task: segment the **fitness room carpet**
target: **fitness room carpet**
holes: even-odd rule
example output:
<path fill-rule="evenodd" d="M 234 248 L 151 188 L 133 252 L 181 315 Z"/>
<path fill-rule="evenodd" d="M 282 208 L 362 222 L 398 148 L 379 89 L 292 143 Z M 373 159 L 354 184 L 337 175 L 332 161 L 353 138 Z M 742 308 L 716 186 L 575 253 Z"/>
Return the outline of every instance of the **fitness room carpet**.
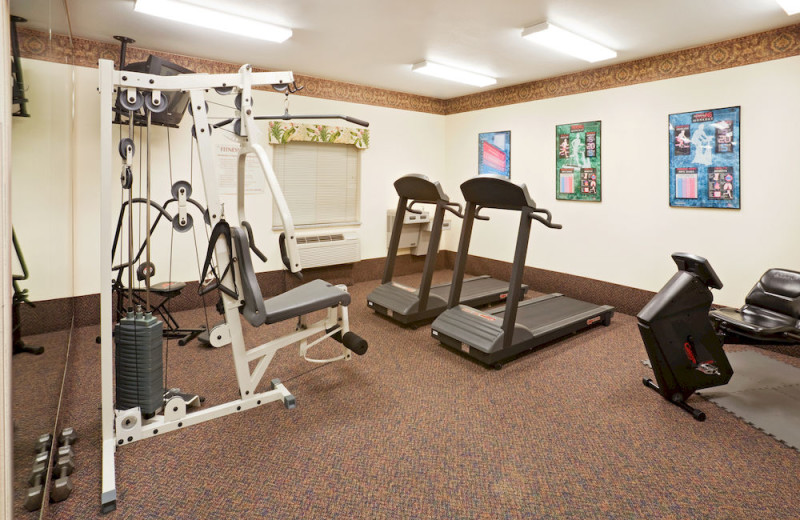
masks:
<path fill-rule="evenodd" d="M 60 426 L 74 426 L 79 438 L 75 445 L 74 492 L 65 502 L 46 504 L 45 518 L 63 519 L 115 518 L 122 519 L 480 519 L 515 518 L 800 519 L 800 453 L 698 395 L 689 400 L 709 417 L 701 424 L 642 385 L 641 378 L 651 374 L 639 361 L 647 358 L 633 315 L 616 314 L 609 327 L 596 327 L 530 353 L 496 372 L 444 348 L 431 338 L 429 325 L 413 330 L 400 328 L 366 308 L 365 298 L 378 282 L 351 285 L 350 326 L 371 343 L 365 356 L 321 366 L 304 362 L 295 346 L 279 350 L 262 381 L 263 388 L 278 377 L 297 398 L 297 409 L 287 410 L 278 402 L 118 448 L 116 459 L 117 511 L 100 515 L 101 424 L 100 363 L 97 326 L 73 329 Z M 168 350 L 168 386 L 203 395 L 207 406 L 238 398 L 230 347 L 207 348 L 194 341 L 183 348 L 171 341 Z M 23 471 L 16 474 L 15 514 L 17 518 L 36 518 L 21 507 L 36 438 L 20 438 L 15 431 L 15 454 Z M 753 350 L 800 369 L 800 347 L 727 347 L 728 352 Z M 253 329 L 245 325 L 246 344 L 252 346 L 293 330 L 293 322 Z M 25 383 L 28 374 L 15 381 L 15 423 L 23 423 L 34 399 Z M 202 309 L 178 313 L 179 322 L 188 326 L 204 322 Z M 397 277 L 399 283 L 416 284 L 420 275 Z M 29 344 L 42 344 L 49 335 L 25 337 Z M 450 272 L 436 271 L 436 282 L 449 281 Z M 15 356 L 15 370 L 32 361 Z M 47 347 L 66 348 L 62 340 Z M 219 318 L 211 309 L 212 324 Z"/>

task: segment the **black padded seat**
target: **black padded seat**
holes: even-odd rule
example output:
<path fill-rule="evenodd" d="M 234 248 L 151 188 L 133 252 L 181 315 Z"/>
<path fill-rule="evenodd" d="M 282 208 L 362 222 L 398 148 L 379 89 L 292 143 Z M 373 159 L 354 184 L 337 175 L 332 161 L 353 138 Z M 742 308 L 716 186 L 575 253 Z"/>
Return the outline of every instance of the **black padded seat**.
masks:
<path fill-rule="evenodd" d="M 796 331 L 796 320 L 780 314 L 772 312 L 766 309 L 746 305 L 741 309 L 722 309 L 710 311 L 710 316 L 728 328 L 753 336 L 775 336 L 790 332 Z"/>
<path fill-rule="evenodd" d="M 340 304 L 346 306 L 350 303 L 350 294 L 323 280 L 314 280 L 269 299 L 264 300 L 265 324 L 270 324 L 297 317 L 316 311 L 336 306 Z"/>
<path fill-rule="evenodd" d="M 711 311 L 708 316 L 722 328 L 740 334 L 760 339 L 779 339 L 789 334 L 795 336 L 800 334 L 800 273 L 784 269 L 770 269 L 761 278 L 746 297 L 745 305 L 739 309 L 725 308 Z"/>

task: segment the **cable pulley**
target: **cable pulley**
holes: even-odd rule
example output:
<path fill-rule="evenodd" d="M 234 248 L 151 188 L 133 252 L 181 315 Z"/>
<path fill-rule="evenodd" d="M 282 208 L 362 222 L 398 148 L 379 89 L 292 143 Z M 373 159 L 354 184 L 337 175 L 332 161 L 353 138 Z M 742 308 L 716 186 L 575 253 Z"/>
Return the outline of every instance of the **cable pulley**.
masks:
<path fill-rule="evenodd" d="M 122 172 L 120 177 L 121 187 L 126 190 L 131 188 L 133 183 L 133 176 L 132 171 L 130 166 L 125 165 Z"/>
<path fill-rule="evenodd" d="M 189 113 L 193 116 L 193 108 L 191 104 L 192 103 L 189 103 L 188 108 Z M 207 100 L 204 104 L 206 113 L 208 113 L 209 109 L 209 106 Z"/>
<path fill-rule="evenodd" d="M 237 110 L 241 110 L 242 106 L 242 94 L 241 92 L 236 95 L 236 96 L 234 100 L 234 104 Z M 252 108 L 254 105 L 254 100 L 251 99 L 249 103 Z"/>
<path fill-rule="evenodd" d="M 132 158 L 135 153 L 135 145 L 133 139 L 129 137 L 124 137 L 126 138 L 121 139 L 119 143 L 118 150 L 121 157 L 124 160 L 128 159 L 130 153 L 130 158 Z"/>
<path fill-rule="evenodd" d="M 149 278 L 152 278 L 155 274 L 155 265 L 151 262 L 142 262 L 138 267 L 136 271 L 138 281 L 143 281 Z"/>
<path fill-rule="evenodd" d="M 161 113 L 166 111 L 168 105 L 166 97 L 163 93 L 159 92 L 156 96 L 154 92 L 147 92 L 144 97 L 144 105 L 146 109 L 153 113 Z"/>
<path fill-rule="evenodd" d="M 176 182 L 175 182 L 171 188 L 171 194 L 175 199 L 180 200 L 182 194 L 186 199 L 191 198 L 192 190 L 191 184 L 187 181 L 181 180 Z"/>
<path fill-rule="evenodd" d="M 196 139 L 197 138 L 196 131 L 196 127 L 192 125 L 191 132 L 192 137 Z M 210 123 L 208 126 L 208 129 L 209 135 L 213 135 L 212 134 L 213 129 Z"/>
<path fill-rule="evenodd" d="M 124 88 L 119 91 L 117 98 L 117 105 L 122 109 L 135 112 L 142 108 L 145 101 L 143 95 L 134 89 L 124 89 Z"/>

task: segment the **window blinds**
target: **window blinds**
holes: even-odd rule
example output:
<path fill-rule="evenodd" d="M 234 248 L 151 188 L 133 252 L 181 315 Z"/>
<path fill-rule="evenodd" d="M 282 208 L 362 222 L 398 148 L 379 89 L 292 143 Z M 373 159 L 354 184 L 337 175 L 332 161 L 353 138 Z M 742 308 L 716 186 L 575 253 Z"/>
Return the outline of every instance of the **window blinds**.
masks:
<path fill-rule="evenodd" d="M 358 149 L 350 145 L 309 142 L 292 142 L 274 147 L 273 163 L 276 174 L 290 210 L 296 227 L 305 227 L 359 223 L 359 190 L 360 168 Z M 277 206 L 273 203 L 273 227 L 279 229 L 282 225 Z"/>

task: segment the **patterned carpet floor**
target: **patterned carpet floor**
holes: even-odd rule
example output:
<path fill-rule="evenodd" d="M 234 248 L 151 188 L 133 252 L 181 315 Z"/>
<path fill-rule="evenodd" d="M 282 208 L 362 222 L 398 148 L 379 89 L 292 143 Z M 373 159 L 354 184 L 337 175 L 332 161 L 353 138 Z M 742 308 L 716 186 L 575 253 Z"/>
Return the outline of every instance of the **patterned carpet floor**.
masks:
<path fill-rule="evenodd" d="M 643 386 L 640 379 L 650 373 L 639 361 L 647 358 L 633 316 L 616 314 L 609 327 L 596 327 L 530 353 L 496 372 L 440 346 L 430 335 L 430 326 L 404 330 L 366 308 L 365 298 L 376 282 L 350 286 L 353 302 L 350 307 L 351 328 L 371 343 L 366 356 L 318 367 L 303 361 L 295 346 L 280 350 L 265 374 L 263 386 L 277 376 L 297 398 L 297 409 L 287 410 L 278 402 L 119 448 L 117 452 L 117 511 L 100 515 L 100 360 L 96 326 L 73 330 L 61 424 L 73 426 L 80 437 L 75 446 L 74 492 L 67 501 L 46 506 L 45 518 L 192 519 L 210 518 L 351 519 L 478 519 L 517 518 L 800 519 L 800 454 L 699 396 L 689 402 L 707 413 L 708 421 L 699 423 Z M 208 348 L 194 342 L 182 347 L 170 341 L 168 352 L 168 385 L 205 396 L 207 406 L 238 398 L 230 347 Z M 15 382 L 15 447 L 22 473 L 29 471 L 36 434 L 24 435 L 31 406 L 22 380 Z M 244 331 L 249 346 L 292 331 L 292 322 Z M 800 347 L 759 348 L 758 351 L 800 368 Z M 202 309 L 178 313 L 180 323 L 193 326 L 205 322 Z M 16 358 L 14 369 L 36 378 L 35 357 Z M 18 518 L 36 518 L 20 508 L 22 489 L 14 496 Z M 398 277 L 400 283 L 416 285 L 419 275 Z M 449 281 L 449 272 L 437 271 L 435 281 Z M 43 334 L 25 339 L 30 343 L 51 339 Z M 23 485 L 28 476 L 17 472 L 16 481 Z M 729 350 L 756 348 L 728 345 Z M 220 318 L 209 310 L 212 323 Z"/>

